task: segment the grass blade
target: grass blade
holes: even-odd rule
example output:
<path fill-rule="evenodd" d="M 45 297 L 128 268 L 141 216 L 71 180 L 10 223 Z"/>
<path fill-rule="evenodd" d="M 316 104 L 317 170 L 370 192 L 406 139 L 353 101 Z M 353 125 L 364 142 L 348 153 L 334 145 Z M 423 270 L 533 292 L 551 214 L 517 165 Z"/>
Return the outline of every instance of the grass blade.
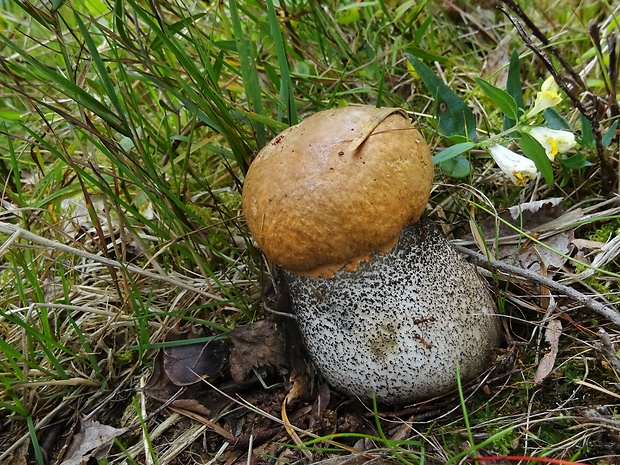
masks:
<path fill-rule="evenodd" d="M 256 59 L 251 42 L 245 37 L 239 16 L 236 0 L 229 0 L 230 13 L 237 46 L 237 52 L 239 57 L 241 73 L 246 91 L 249 109 L 254 112 L 260 115 L 263 113 L 263 109 Z M 263 147 L 266 143 L 265 129 L 263 123 L 257 122 L 254 126 L 259 147 Z"/>
<path fill-rule="evenodd" d="M 273 0 L 266 0 L 268 15 L 268 19 L 273 39 L 275 43 L 281 78 L 280 81 L 280 102 L 284 104 L 287 110 L 289 124 L 294 125 L 298 123 L 297 109 L 295 99 L 294 88 L 292 83 L 286 51 L 282 35 L 280 29 L 278 18 L 274 7 Z M 278 121 L 282 121 L 282 114 L 280 108 L 278 111 Z"/>

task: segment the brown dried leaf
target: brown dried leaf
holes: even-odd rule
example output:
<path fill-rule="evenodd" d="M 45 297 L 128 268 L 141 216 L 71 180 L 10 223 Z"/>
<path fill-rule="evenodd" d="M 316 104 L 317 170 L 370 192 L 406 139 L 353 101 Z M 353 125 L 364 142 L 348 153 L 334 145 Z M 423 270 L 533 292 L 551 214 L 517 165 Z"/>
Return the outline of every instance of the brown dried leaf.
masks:
<path fill-rule="evenodd" d="M 208 378 L 220 374 L 228 360 L 228 348 L 223 341 L 217 339 L 213 339 L 207 342 L 181 345 L 165 348 L 163 358 L 164 369 L 170 380 L 177 386 L 187 386 L 198 382 L 204 377 Z"/>
<path fill-rule="evenodd" d="M 515 229 L 491 217 L 481 222 L 480 227 L 493 256 L 496 256 L 498 260 L 508 264 L 517 265 L 534 272 L 539 272 L 542 268 L 546 268 L 549 275 L 553 274 L 552 270 L 561 268 L 566 261 L 565 255 L 570 254 L 574 237 L 574 230 L 563 228 L 561 201 L 560 197 L 530 202 L 512 207 L 500 215 L 503 220 L 521 229 L 541 242 L 544 246 L 538 244 L 524 237 L 520 237 Z M 493 246 L 495 236 L 499 244 L 497 251 Z"/>
<path fill-rule="evenodd" d="M 162 402 L 166 402 L 174 396 L 178 395 L 180 388 L 171 382 L 164 369 L 163 357 L 164 358 L 163 350 L 160 350 L 157 354 L 153 366 L 153 371 L 145 386 L 145 394 L 152 398 L 156 399 Z"/>
<path fill-rule="evenodd" d="M 81 429 L 79 433 L 74 436 L 72 443 L 67 453 L 67 458 L 63 461 L 61 465 L 84 465 L 92 458 L 98 460 L 104 458 L 108 452 L 112 444 L 114 439 L 120 436 L 126 432 L 129 428 L 122 428 L 120 429 L 105 425 L 93 420 L 86 420 L 81 422 Z"/>
<path fill-rule="evenodd" d="M 144 391 L 146 395 L 161 402 L 168 402 L 172 399 L 174 399 L 170 405 L 208 417 L 217 415 L 230 401 L 225 397 L 205 383 L 200 383 L 193 385 L 191 389 L 180 387 L 172 382 L 164 370 L 164 355 L 162 350 L 156 356 L 153 367 L 153 372 L 146 385 Z"/>
<path fill-rule="evenodd" d="M 29 441 L 24 441 L 24 443 L 15 450 L 13 454 L 9 455 L 6 459 L 1 462 L 0 461 L 0 465 L 28 465 L 28 455 L 29 451 L 28 451 L 30 443 Z"/>
<path fill-rule="evenodd" d="M 314 430 L 322 421 L 324 412 L 329 404 L 331 396 L 331 392 L 328 385 L 324 383 L 319 386 L 316 398 L 313 404 L 312 409 L 310 416 L 309 423 L 309 427 Z"/>
<path fill-rule="evenodd" d="M 267 366 L 283 367 L 287 366 L 286 350 L 280 333 L 275 323 L 263 320 L 251 324 L 238 327 L 227 333 L 233 345 L 230 356 L 230 370 L 232 378 L 236 383 L 241 384 L 252 369 Z"/>
<path fill-rule="evenodd" d="M 550 348 L 549 352 L 544 355 L 539 364 L 534 377 L 534 382 L 538 384 L 542 382 L 552 372 L 558 352 L 559 341 L 562 331 L 562 326 L 560 320 L 554 319 L 549 321 L 545 333 L 545 339 L 549 344 Z"/>

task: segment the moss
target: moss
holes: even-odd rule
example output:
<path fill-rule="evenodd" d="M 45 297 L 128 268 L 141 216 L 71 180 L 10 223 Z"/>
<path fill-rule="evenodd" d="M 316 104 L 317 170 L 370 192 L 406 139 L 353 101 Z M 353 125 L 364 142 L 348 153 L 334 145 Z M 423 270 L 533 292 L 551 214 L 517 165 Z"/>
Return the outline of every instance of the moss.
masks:
<path fill-rule="evenodd" d="M 599 293 L 604 295 L 611 302 L 616 303 L 620 302 L 620 283 L 616 280 L 606 280 L 600 279 L 600 275 L 595 274 L 583 281 Z M 614 236 L 620 233 L 620 217 L 615 217 L 603 223 L 597 228 L 587 233 L 586 236 L 589 240 L 606 243 Z M 599 268 L 602 270 L 616 273 L 620 272 L 620 269 L 616 263 L 613 262 Z M 582 273 L 589 268 L 583 265 L 577 264 L 575 270 L 577 274 Z"/>
<path fill-rule="evenodd" d="M 599 275 L 595 274 L 583 280 L 587 284 L 598 293 L 604 295 L 610 302 L 615 303 L 620 302 L 620 283 L 617 281 L 605 280 L 601 280 Z M 619 272 L 614 264 L 610 264 L 599 268 L 605 271 Z M 589 269 L 589 268 L 583 265 L 577 264 L 575 270 L 576 274 L 579 274 Z"/>
<path fill-rule="evenodd" d="M 134 360 L 134 353 L 133 351 L 128 349 L 129 350 L 124 350 L 117 353 L 116 354 L 115 358 L 118 363 L 122 366 L 125 366 L 131 364 Z"/>
<path fill-rule="evenodd" d="M 491 442 L 492 449 L 500 455 L 506 456 L 511 454 L 510 453 L 514 450 L 514 446 L 516 442 L 517 438 L 513 429 L 508 433 L 506 433 L 499 436 Z M 495 428 L 487 431 L 490 437 L 501 432 L 505 430 L 499 428 Z"/>
<path fill-rule="evenodd" d="M 12 269 L 4 269 L 0 274 L 0 296 L 10 296 L 14 291 L 13 287 L 12 282 L 15 276 L 15 275 Z"/>
<path fill-rule="evenodd" d="M 605 243 L 614 235 L 618 234 L 620 231 L 620 217 L 615 217 L 606 222 L 602 223 L 600 227 L 586 234 L 586 237 L 591 240 Z"/>

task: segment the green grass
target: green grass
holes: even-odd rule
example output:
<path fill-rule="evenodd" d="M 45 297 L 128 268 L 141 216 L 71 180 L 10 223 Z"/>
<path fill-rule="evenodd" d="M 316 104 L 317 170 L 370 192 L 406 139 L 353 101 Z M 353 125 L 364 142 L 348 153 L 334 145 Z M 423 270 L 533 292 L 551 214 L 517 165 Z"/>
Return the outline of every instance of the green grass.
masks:
<path fill-rule="evenodd" d="M 241 188 L 252 157 L 278 132 L 323 109 L 354 104 L 405 107 L 434 149 L 435 159 L 452 162 L 438 166 L 429 213 L 450 223 L 454 237 L 464 236 L 475 221 L 501 215 L 502 209 L 529 200 L 562 197 L 565 210 L 601 206 L 597 215 L 578 214 L 569 229 L 576 237 L 604 241 L 617 233 L 618 213 L 600 199 L 611 196 L 589 125 L 567 97 L 555 110 L 579 135 L 579 159 L 552 164 L 552 183 L 532 182 L 522 189 L 507 182 L 478 141 L 457 147 L 434 117 L 441 109 L 429 94 L 428 83 L 444 83 L 470 109 L 479 137 L 502 138 L 506 112 L 514 116 L 521 104 L 475 79 L 481 78 L 516 97 L 518 79 L 527 109 L 547 72 L 502 13 L 481 2 L 476 8 L 465 2 L 416 1 L 322 2 L 306 1 L 148 2 L 139 0 L 13 1 L 0 9 L 0 221 L 35 234 L 34 240 L 15 232 L 0 235 L 0 464 L 14 454 L 43 465 L 43 452 L 57 459 L 60 448 L 44 441 L 56 433 L 59 445 L 83 416 L 95 413 L 99 422 L 133 428 L 133 433 L 117 438 L 105 463 L 161 463 L 162 451 L 181 438 L 190 418 L 153 436 L 154 429 L 171 414 L 151 398 L 146 412 L 138 401 L 140 385 L 150 375 L 156 351 L 176 344 L 170 334 L 206 331 L 200 341 L 223 337 L 235 327 L 269 317 L 262 304 L 271 304 L 273 271 L 254 246 L 241 212 Z M 543 387 L 531 384 L 542 346 L 537 339 L 547 320 L 539 286 L 493 282 L 512 339 L 502 371 L 518 367 L 523 371 L 490 384 L 489 393 L 463 390 L 447 404 L 436 404 L 435 415 L 356 407 L 336 393 L 320 420 L 297 413 L 311 407 L 315 399 L 301 399 L 288 413 L 306 449 L 317 460 L 350 455 L 352 447 L 373 444 L 366 457 L 389 457 L 393 463 L 453 463 L 496 454 L 610 463 L 612 428 L 583 416 L 590 408 L 606 407 L 611 425 L 618 422 L 618 399 L 575 382 L 580 378 L 617 394 L 618 373 L 596 334 L 602 326 L 620 344 L 618 328 L 563 299 L 557 299 L 564 330 L 556 367 Z M 599 49 L 587 28 L 595 20 L 604 39 L 619 28 L 617 12 L 600 0 L 558 2 L 549 0 L 521 7 L 604 103 L 617 101 L 617 75 L 609 50 Z M 226 441 L 210 427 L 203 438 L 181 443 L 172 463 L 209 462 Z M 256 455 L 281 464 L 304 458 L 283 427 L 279 434 L 255 445 Z M 614 256 L 585 282 L 570 284 L 595 299 L 618 288 L 619 269 Z M 282 399 L 273 399 L 237 423 L 239 436 L 275 425 Z M 616 110 L 612 107 L 597 119 L 604 133 L 603 160 L 617 169 Z M 587 270 L 588 251 L 572 255 L 560 274 Z M 523 225 L 513 231 L 525 245 L 540 240 Z M 222 463 L 246 452 L 231 446 L 219 456 Z M 232 431 L 230 417 L 207 419 Z M 508 70 L 518 56 L 521 68 Z M 127 424 L 119 417 L 129 411 Z"/>

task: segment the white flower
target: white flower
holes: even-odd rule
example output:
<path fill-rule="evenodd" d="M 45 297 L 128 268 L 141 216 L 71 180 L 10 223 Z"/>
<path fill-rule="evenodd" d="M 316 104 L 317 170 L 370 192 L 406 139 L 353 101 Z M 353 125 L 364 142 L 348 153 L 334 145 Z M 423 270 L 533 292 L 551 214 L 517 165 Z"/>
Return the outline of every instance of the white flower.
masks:
<path fill-rule="evenodd" d="M 504 147 L 496 144 L 488 148 L 492 157 L 501 170 L 508 176 L 515 185 L 521 186 L 525 184 L 530 180 L 535 178 L 538 172 L 535 163 L 531 160 Z"/>
<path fill-rule="evenodd" d="M 560 103 L 562 99 L 558 92 L 559 88 L 552 75 L 543 82 L 540 90 L 537 94 L 534 106 L 526 115 L 527 118 L 531 117 L 550 107 L 555 106 Z"/>
<path fill-rule="evenodd" d="M 556 130 L 549 129 L 542 127 L 533 127 L 530 131 L 530 133 L 544 148 L 549 159 L 553 161 L 557 154 L 566 152 L 576 145 L 575 137 L 573 133 L 568 131 Z"/>

